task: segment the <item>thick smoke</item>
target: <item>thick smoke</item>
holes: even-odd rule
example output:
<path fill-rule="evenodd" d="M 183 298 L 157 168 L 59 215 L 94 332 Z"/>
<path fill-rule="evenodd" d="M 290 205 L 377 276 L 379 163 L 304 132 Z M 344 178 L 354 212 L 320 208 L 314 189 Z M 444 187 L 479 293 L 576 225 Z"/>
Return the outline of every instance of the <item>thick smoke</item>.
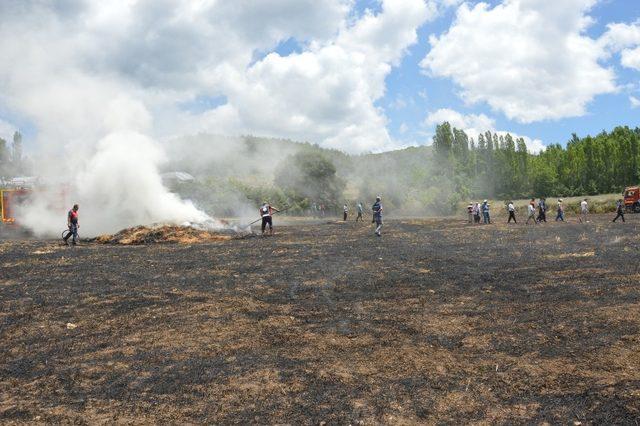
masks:
<path fill-rule="evenodd" d="M 140 103 L 124 98 L 119 98 L 109 103 L 104 120 L 104 126 L 113 130 L 97 142 L 89 141 L 70 154 L 71 167 L 62 167 L 68 171 L 62 179 L 53 173 L 44 176 L 45 188 L 37 190 L 31 202 L 24 207 L 21 213 L 21 223 L 40 235 L 54 235 L 64 224 L 64 212 L 75 202 L 81 206 L 81 228 L 83 236 L 90 236 L 140 224 L 165 223 L 181 224 L 196 223 L 215 229 L 221 225 L 188 201 L 184 201 L 166 189 L 160 176 L 159 167 L 168 160 L 162 146 L 144 133 L 150 126 L 149 114 Z M 51 165 L 41 164 L 41 170 L 47 168 L 51 171 Z"/>

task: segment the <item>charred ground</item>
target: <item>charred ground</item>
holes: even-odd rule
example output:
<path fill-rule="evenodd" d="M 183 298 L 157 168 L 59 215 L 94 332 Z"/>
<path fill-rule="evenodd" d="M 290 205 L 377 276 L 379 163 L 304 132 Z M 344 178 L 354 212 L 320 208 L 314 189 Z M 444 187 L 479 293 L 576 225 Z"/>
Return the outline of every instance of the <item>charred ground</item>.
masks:
<path fill-rule="evenodd" d="M 460 222 L 412 220 L 390 221 L 378 239 L 367 225 L 337 223 L 281 227 L 275 237 L 239 239 L 191 245 L 178 244 L 130 246 L 87 244 L 71 249 L 50 241 L 0 240 L 0 422 L 127 422 L 294 423 L 453 422 L 564 423 L 568 422 L 637 424 L 640 414 L 640 354 L 639 217 L 629 216 L 627 224 L 611 224 L 608 217 L 597 217 L 590 223 L 549 224 L 535 227 L 496 225 L 472 227 Z"/>

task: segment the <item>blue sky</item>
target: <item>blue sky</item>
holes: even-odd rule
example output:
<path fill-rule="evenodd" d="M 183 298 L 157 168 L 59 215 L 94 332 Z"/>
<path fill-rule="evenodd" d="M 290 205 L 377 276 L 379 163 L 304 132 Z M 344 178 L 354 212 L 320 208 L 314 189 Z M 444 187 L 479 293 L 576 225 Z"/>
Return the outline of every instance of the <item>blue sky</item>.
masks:
<path fill-rule="evenodd" d="M 498 111 L 494 111 L 486 104 L 467 105 L 458 95 L 459 88 L 449 79 L 428 76 L 419 68 L 419 63 L 429 50 L 428 39 L 431 34 L 439 35 L 447 31 L 455 18 L 455 9 L 450 9 L 435 21 L 424 25 L 418 31 L 419 42 L 411 47 L 408 54 L 401 63 L 387 78 L 387 91 L 385 97 L 377 103 L 385 110 L 390 121 L 389 128 L 394 137 L 400 139 L 409 138 L 428 143 L 429 129 L 425 129 L 423 122 L 427 113 L 440 108 L 450 108 L 464 114 L 485 114 L 496 120 L 496 127 L 541 140 L 546 145 L 553 143 L 565 144 L 574 132 L 582 136 L 610 130 L 616 126 L 623 125 L 633 127 L 640 126 L 640 108 L 632 108 L 629 99 L 630 94 L 639 92 L 638 84 L 640 77 L 639 71 L 623 67 L 618 63 L 618 53 L 605 65 L 615 69 L 618 85 L 622 87 L 618 93 L 599 95 L 588 105 L 588 113 L 581 117 L 543 120 L 539 122 L 524 124 L 509 119 Z M 589 14 L 595 21 L 586 34 L 595 39 L 601 36 L 607 30 L 606 25 L 613 22 L 632 23 L 640 17 L 640 1 L 611 0 L 598 3 Z M 396 107 L 399 98 L 407 105 L 401 108 Z M 403 122 L 409 130 L 400 131 Z M 493 1 L 489 4 L 493 6 L 501 2 Z M 626 86 L 635 86 L 634 90 Z"/>
<path fill-rule="evenodd" d="M 424 126 L 423 121 L 427 113 L 442 108 L 449 108 L 464 114 L 485 114 L 494 119 L 497 129 L 502 129 L 541 140 L 544 144 L 559 143 L 564 145 L 574 132 L 582 136 L 610 130 L 619 125 L 626 125 L 632 127 L 640 126 L 640 108 L 632 108 L 629 99 L 630 94 L 639 93 L 640 71 L 622 67 L 619 62 L 619 54 L 615 54 L 604 66 L 614 67 L 617 78 L 617 84 L 622 87 L 618 93 L 605 94 L 597 96 L 588 105 L 588 113 L 581 117 L 543 120 L 538 122 L 524 124 L 507 118 L 502 112 L 492 110 L 486 103 L 467 105 L 458 95 L 459 89 L 450 79 L 427 76 L 418 65 L 428 52 L 430 47 L 427 41 L 431 34 L 439 35 L 447 31 L 455 18 L 455 9 L 449 9 L 435 21 L 424 24 L 418 31 L 419 42 L 409 48 L 409 53 L 387 78 L 387 91 L 385 97 L 378 102 L 379 106 L 383 107 L 390 122 L 389 128 L 393 137 L 400 139 L 411 139 L 417 142 L 427 142 L 431 129 Z M 607 31 L 607 24 L 615 22 L 631 24 L 640 18 L 640 1 L 616 0 L 608 0 L 597 3 L 589 14 L 596 21 L 588 28 L 587 35 L 596 40 Z M 407 105 L 401 108 L 396 107 L 399 98 Z M 403 132 L 399 129 L 404 122 L 408 129 Z M 491 6 L 499 5 L 500 1 L 490 1 Z"/>
<path fill-rule="evenodd" d="M 288 0 L 237 3 L 176 0 L 168 4 L 146 0 L 134 2 L 98 2 L 78 0 L 61 9 L 33 0 L 25 0 L 20 7 L 14 1 L 0 6 L 0 36 L 14 40 L 0 47 L 5 66 L 0 68 L 0 136 L 8 139 L 16 128 L 23 132 L 28 150 L 41 143 L 64 144 L 79 137 L 90 146 L 114 129 L 122 129 L 123 116 L 143 117 L 132 126 L 160 139 L 201 132 L 232 135 L 249 134 L 312 142 L 350 152 L 381 151 L 430 142 L 436 123 L 445 119 L 472 133 L 489 130 L 524 136 L 533 151 L 548 143 L 565 143 L 574 132 L 581 136 L 611 129 L 617 125 L 640 126 L 640 1 L 616 0 L 493 0 L 486 2 L 455 0 Z"/>

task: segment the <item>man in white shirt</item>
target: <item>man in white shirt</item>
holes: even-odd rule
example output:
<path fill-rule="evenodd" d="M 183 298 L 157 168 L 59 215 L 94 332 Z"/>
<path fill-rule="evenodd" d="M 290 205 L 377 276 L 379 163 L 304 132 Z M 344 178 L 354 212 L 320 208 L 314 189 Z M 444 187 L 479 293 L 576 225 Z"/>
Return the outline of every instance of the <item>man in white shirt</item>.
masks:
<path fill-rule="evenodd" d="M 528 210 L 528 217 L 526 223 L 527 225 L 531 219 L 535 225 L 537 222 L 535 216 L 535 199 L 532 198 L 527 208 Z"/>
<path fill-rule="evenodd" d="M 509 214 L 508 223 L 510 223 L 513 218 L 514 223 L 518 224 L 515 216 L 515 207 L 512 201 L 511 200 L 508 204 L 508 210 Z"/>
<path fill-rule="evenodd" d="M 580 204 L 581 210 L 581 215 L 580 222 L 587 222 L 587 216 L 589 212 L 588 211 L 588 205 L 586 197 Z"/>

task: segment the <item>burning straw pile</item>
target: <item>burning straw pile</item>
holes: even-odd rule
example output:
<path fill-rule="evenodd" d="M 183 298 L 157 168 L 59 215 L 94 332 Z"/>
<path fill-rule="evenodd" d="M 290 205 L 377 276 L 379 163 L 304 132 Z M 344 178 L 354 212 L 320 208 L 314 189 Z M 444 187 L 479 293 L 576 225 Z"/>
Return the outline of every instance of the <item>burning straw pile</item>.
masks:
<path fill-rule="evenodd" d="M 225 230 L 211 231 L 198 229 L 188 226 L 164 225 L 158 225 L 156 226 L 139 226 L 122 230 L 115 234 L 111 235 L 102 235 L 92 240 L 97 243 L 108 244 L 135 245 L 161 243 L 169 243 L 190 244 L 229 240 L 240 236 L 234 230 Z"/>

